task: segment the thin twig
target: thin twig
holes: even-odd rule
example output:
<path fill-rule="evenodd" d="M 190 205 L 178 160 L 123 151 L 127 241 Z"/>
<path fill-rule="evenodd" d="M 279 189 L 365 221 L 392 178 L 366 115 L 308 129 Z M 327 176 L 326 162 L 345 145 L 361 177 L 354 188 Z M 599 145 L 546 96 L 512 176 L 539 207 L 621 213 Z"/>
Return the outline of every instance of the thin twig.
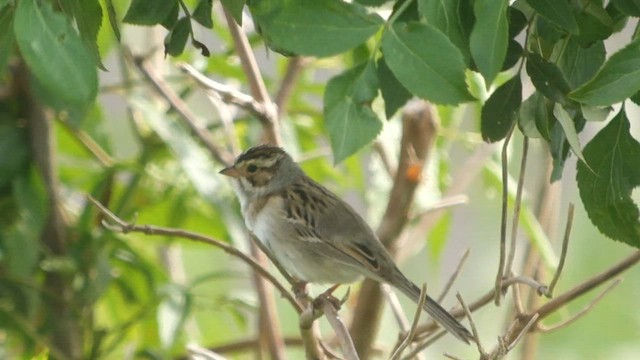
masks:
<path fill-rule="evenodd" d="M 559 323 L 549 326 L 543 326 L 542 324 L 538 324 L 537 329 L 542 332 L 550 332 L 564 327 L 569 325 L 588 313 L 604 298 L 604 296 L 612 290 L 622 282 L 622 279 L 616 279 L 606 288 L 600 293 L 584 308 L 570 318 Z"/>
<path fill-rule="evenodd" d="M 508 216 L 507 212 L 508 208 L 508 146 L 512 136 L 515 126 L 512 126 L 507 135 L 504 141 L 501 154 L 502 178 L 502 206 L 501 213 L 500 242 L 499 247 L 500 249 L 499 262 L 495 285 L 495 294 L 494 303 L 499 307 L 502 294 L 499 290 L 502 289 L 502 282 L 504 277 L 505 271 L 506 247 L 506 237 Z"/>
<path fill-rule="evenodd" d="M 419 344 L 416 344 L 410 352 L 401 359 L 406 360 L 413 359 L 425 349 L 430 346 L 443 337 L 449 332 L 443 329 Z M 416 336 L 417 338 L 417 333 Z"/>
<path fill-rule="evenodd" d="M 373 142 L 373 150 L 377 153 L 384 168 L 388 175 L 392 178 L 395 176 L 395 171 L 396 171 L 391 163 L 389 156 L 381 141 L 377 140 Z"/>
<path fill-rule="evenodd" d="M 249 83 L 250 93 L 252 97 L 264 107 L 264 113 L 266 116 L 258 118 L 261 122 L 265 131 L 266 141 L 273 144 L 280 145 L 282 142 L 280 138 L 279 129 L 278 115 L 276 107 L 271 100 L 264 81 L 259 69 L 256 59 L 246 35 L 242 30 L 228 10 L 224 8 L 224 15 L 234 43 L 236 51 L 245 74 Z"/>
<path fill-rule="evenodd" d="M 340 344 L 344 358 L 347 360 L 358 360 L 359 358 L 350 335 L 346 327 L 342 321 L 337 311 L 336 304 L 327 296 L 320 296 L 321 306 L 326 318 L 333 329 Z"/>
<path fill-rule="evenodd" d="M 516 248 L 516 240 L 518 232 L 518 228 L 522 203 L 523 190 L 528 153 L 529 138 L 525 135 L 523 141 L 522 156 L 520 166 L 520 171 L 517 186 L 513 215 L 511 233 L 511 237 L 509 253 L 506 266 L 503 274 L 510 274 L 513 270 L 512 266 L 515 258 Z"/>
<path fill-rule="evenodd" d="M 550 284 L 545 293 L 545 295 L 549 298 L 553 297 L 553 292 L 556 285 L 558 281 L 564 266 L 567 253 L 568 249 L 568 245 L 573 222 L 575 205 L 571 202 L 568 209 L 567 220 L 562 246 L 560 258 L 559 262 L 558 267 Z"/>
<path fill-rule="evenodd" d="M 503 280 L 502 285 L 507 287 L 516 284 L 524 284 L 529 286 L 533 289 L 535 289 L 538 295 L 542 295 L 547 291 L 547 286 L 539 282 L 532 278 L 525 276 L 514 276 Z"/>
<path fill-rule="evenodd" d="M 463 254 L 459 261 L 457 266 L 455 270 L 445 285 L 441 293 L 438 297 L 436 301 L 440 304 L 444 299 L 452 287 L 454 283 L 462 269 L 470 253 L 470 249 L 467 249 Z"/>
<path fill-rule="evenodd" d="M 536 322 L 539 316 L 539 314 L 535 313 L 523 328 L 512 342 L 502 349 L 501 348 L 500 352 L 502 355 L 506 354 L 512 350 L 519 342 L 529 330 Z"/>
<path fill-rule="evenodd" d="M 393 353 L 390 359 L 393 360 L 397 360 L 405 349 L 411 344 L 416 333 L 416 331 L 423 309 L 426 298 L 427 297 L 426 284 L 423 284 L 421 290 L 416 310 L 411 327 L 408 332 L 404 339 Z"/>
<path fill-rule="evenodd" d="M 386 284 L 381 284 L 381 287 L 387 298 L 387 302 L 395 319 L 403 333 L 408 331 L 410 327 L 410 324 L 406 315 L 403 310 L 397 295 L 392 289 L 390 285 Z"/>
<path fill-rule="evenodd" d="M 132 232 L 143 233 L 147 235 L 158 235 L 178 237 L 212 245 L 221 249 L 233 256 L 241 260 L 274 285 L 280 292 L 285 299 L 287 299 L 297 312 L 301 313 L 302 309 L 289 292 L 280 282 L 263 267 L 257 263 L 254 259 L 235 248 L 223 242 L 204 235 L 179 229 L 161 227 L 149 225 L 137 225 L 126 222 L 114 214 L 103 205 L 92 197 L 86 197 L 99 209 L 102 214 L 115 224 L 115 226 L 103 220 L 103 225 L 110 230 L 115 232 L 119 232 L 124 234 Z"/>
<path fill-rule="evenodd" d="M 231 87 L 217 82 L 201 73 L 191 65 L 186 63 L 181 63 L 177 66 L 189 75 L 202 87 L 206 90 L 218 96 L 223 102 L 235 105 L 259 118 L 262 118 L 268 116 L 265 109 L 260 102 L 256 101 L 253 97 Z"/>
<path fill-rule="evenodd" d="M 482 347 L 478 332 L 474 321 L 471 315 L 471 312 L 468 306 L 467 306 L 459 292 L 455 294 L 459 302 L 462 307 L 467 318 L 469 322 L 473 336 L 479 352 L 482 356 L 486 356 L 486 353 Z"/>

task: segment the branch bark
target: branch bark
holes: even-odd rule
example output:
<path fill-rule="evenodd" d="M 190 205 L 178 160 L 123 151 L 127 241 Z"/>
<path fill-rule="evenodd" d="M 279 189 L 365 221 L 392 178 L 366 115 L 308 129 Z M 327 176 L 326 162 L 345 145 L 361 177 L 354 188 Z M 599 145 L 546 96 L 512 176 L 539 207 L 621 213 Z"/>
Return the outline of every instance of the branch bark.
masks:
<path fill-rule="evenodd" d="M 420 182 L 419 177 L 414 176 L 416 172 L 420 174 L 428 158 L 435 140 L 437 124 L 430 105 L 422 101 L 410 103 L 404 110 L 401 146 L 398 165 L 386 210 L 379 226 L 376 232 L 379 239 L 387 248 L 393 256 L 396 252 L 396 241 L 407 221 L 409 212 L 415 193 L 416 189 Z M 355 307 L 353 319 L 350 329 L 356 349 L 361 358 L 368 358 L 380 324 L 384 296 L 379 283 L 368 279 L 363 282 L 358 301 Z"/>

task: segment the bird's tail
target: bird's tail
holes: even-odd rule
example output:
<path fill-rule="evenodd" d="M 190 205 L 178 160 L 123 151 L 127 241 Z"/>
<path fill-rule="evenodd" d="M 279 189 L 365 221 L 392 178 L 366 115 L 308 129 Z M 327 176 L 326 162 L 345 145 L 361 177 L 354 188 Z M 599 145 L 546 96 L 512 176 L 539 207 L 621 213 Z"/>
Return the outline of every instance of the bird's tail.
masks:
<path fill-rule="evenodd" d="M 431 297 L 426 296 L 423 309 L 438 323 L 457 338 L 466 343 L 469 344 L 470 341 L 474 341 L 473 335 L 458 321 L 435 301 Z M 399 275 L 402 279 L 398 279 L 394 284 L 397 288 L 417 304 L 419 301 L 421 290 L 413 283 L 398 271 Z"/>

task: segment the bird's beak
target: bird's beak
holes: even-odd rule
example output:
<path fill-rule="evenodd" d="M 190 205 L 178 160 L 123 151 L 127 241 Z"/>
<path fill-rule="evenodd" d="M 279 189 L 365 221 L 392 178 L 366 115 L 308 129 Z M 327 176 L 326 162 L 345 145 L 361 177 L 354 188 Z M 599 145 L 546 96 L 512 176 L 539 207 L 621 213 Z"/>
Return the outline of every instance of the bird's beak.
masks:
<path fill-rule="evenodd" d="M 240 172 L 233 166 L 229 166 L 220 171 L 219 173 L 230 177 L 237 178 L 241 176 Z"/>

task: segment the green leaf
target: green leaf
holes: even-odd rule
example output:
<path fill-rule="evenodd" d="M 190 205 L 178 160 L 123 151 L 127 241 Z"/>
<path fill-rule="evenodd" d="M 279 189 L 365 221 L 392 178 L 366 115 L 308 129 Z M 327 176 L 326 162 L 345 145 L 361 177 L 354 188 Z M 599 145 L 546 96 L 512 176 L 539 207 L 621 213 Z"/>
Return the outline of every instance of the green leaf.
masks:
<path fill-rule="evenodd" d="M 0 158 L 0 189 L 8 185 L 19 175 L 25 173 L 28 168 L 29 162 L 29 147 L 27 134 L 25 128 L 17 126 L 17 119 L 13 119 L 8 115 L 0 113 L 0 154 L 4 154 Z"/>
<path fill-rule="evenodd" d="M 98 86 L 96 64 L 93 57 L 73 28 L 62 14 L 54 12 L 49 3 L 41 3 L 35 0 L 23 0 L 18 3 L 15 16 L 14 29 L 17 43 L 23 57 L 34 75 L 49 93 L 64 101 L 75 105 L 86 106 L 93 102 L 96 96 Z"/>
<path fill-rule="evenodd" d="M 459 15 L 460 0 L 450 0 L 446 1 L 436 0 L 418 0 L 418 6 L 420 17 L 422 20 L 438 29 L 447 36 L 452 43 L 458 47 L 465 59 L 465 63 L 468 63 L 470 58 L 469 45 L 469 40 L 461 23 L 462 21 Z"/>
<path fill-rule="evenodd" d="M 127 23 L 141 25 L 151 25 L 160 24 L 167 19 L 177 5 L 177 0 L 132 0 L 131 4 L 124 17 L 123 21 Z"/>
<path fill-rule="evenodd" d="M 510 39 L 508 44 L 507 53 L 501 69 L 503 71 L 507 70 L 511 68 L 516 65 L 519 60 L 523 57 L 523 53 L 524 51 L 522 47 L 519 42 L 513 39 Z"/>
<path fill-rule="evenodd" d="M 632 16 L 636 17 L 640 17 L 640 0 L 611 0 L 615 7 L 623 13 Z"/>
<path fill-rule="evenodd" d="M 636 38 L 625 47 L 614 54 L 606 61 L 604 65 L 592 79 L 580 87 L 569 94 L 570 98 L 589 105 L 600 106 L 605 106 L 620 102 L 628 98 L 640 89 L 640 38 Z"/>
<path fill-rule="evenodd" d="M 537 124 L 537 120 L 541 117 L 546 117 L 547 115 L 546 107 L 544 103 L 546 99 L 542 96 L 540 92 L 536 91 L 522 103 L 519 111 L 518 122 L 518 126 L 524 135 L 533 138 L 542 138 L 543 136 L 538 129 Z M 548 132 L 546 137 L 548 140 Z"/>
<path fill-rule="evenodd" d="M 391 0 L 355 0 L 355 2 L 357 2 L 363 5 L 370 6 L 379 6 Z"/>
<path fill-rule="evenodd" d="M 121 36 L 118 23 L 116 11 L 113 2 L 113 0 L 106 0 L 105 4 L 107 12 L 109 22 L 116 38 L 119 43 L 121 40 Z"/>
<path fill-rule="evenodd" d="M 571 8 L 567 0 L 527 0 L 527 3 L 539 14 L 551 22 L 573 34 L 577 34 L 579 31 L 578 26 Z"/>
<path fill-rule="evenodd" d="M 383 20 L 376 14 L 368 14 L 360 4 L 347 3 L 340 0 L 298 0 L 294 1 L 276 0 L 255 2 L 251 7 L 254 18 L 258 24 L 268 44 L 276 50 L 311 56 L 324 57 L 342 53 L 364 42 L 378 31 L 383 24 Z"/>
<path fill-rule="evenodd" d="M 224 8 L 229 11 L 232 16 L 239 25 L 242 25 L 242 14 L 245 3 L 245 0 L 220 0 Z"/>
<path fill-rule="evenodd" d="M 5 7 L 0 10 L 0 79 L 7 69 L 6 67 L 8 63 L 9 59 L 13 52 L 14 43 L 13 20 L 13 9 L 10 7 Z"/>
<path fill-rule="evenodd" d="M 101 69 L 106 70 L 102 64 L 97 42 L 98 38 L 98 34 L 102 21 L 102 9 L 98 0 L 61 0 L 59 3 L 65 12 L 75 19 L 76 25 L 79 33 L 86 47 L 90 50 L 94 57 L 96 63 Z"/>
<path fill-rule="evenodd" d="M 543 59 L 540 55 L 533 53 L 529 53 L 527 56 L 527 60 L 526 69 L 536 89 L 548 98 L 554 101 L 562 103 L 566 101 L 566 94 L 568 94 L 571 89 L 569 84 L 564 75 L 558 66 Z"/>
<path fill-rule="evenodd" d="M 557 64 L 565 75 L 571 87 L 576 88 L 583 84 L 594 76 L 605 60 L 606 54 L 604 43 L 600 41 L 595 43 L 589 47 L 583 47 L 571 38 L 566 42 L 558 43 L 555 50 L 561 52 L 559 59 Z"/>
<path fill-rule="evenodd" d="M 515 123 L 522 100 L 522 86 L 520 77 L 518 73 L 511 79 L 494 91 L 485 103 L 482 109 L 481 116 L 481 132 L 483 140 L 487 142 L 494 142 L 505 138 L 508 133 Z"/>
<path fill-rule="evenodd" d="M 192 14 L 192 18 L 203 26 L 207 28 L 213 28 L 212 13 L 212 8 L 213 0 L 200 0 L 198 4 Z"/>
<path fill-rule="evenodd" d="M 591 3 L 582 10 L 575 14 L 577 22 L 579 28 L 579 32 L 575 38 L 582 45 L 586 47 L 592 45 L 594 42 L 606 39 L 613 33 L 614 22 L 604 8 L 600 5 Z"/>
<path fill-rule="evenodd" d="M 339 163 L 373 140 L 378 134 L 382 128 L 382 123 L 376 114 L 372 111 L 370 104 L 377 95 L 378 87 L 378 82 L 373 62 L 368 62 L 348 70 L 336 76 L 329 81 L 325 90 L 323 111 L 334 157 L 334 162 Z"/>
<path fill-rule="evenodd" d="M 640 249 L 640 213 L 631 196 L 632 190 L 640 185 L 640 167 L 637 162 L 640 157 L 640 144 L 630 134 L 629 122 L 623 107 L 613 120 L 590 141 L 584 149 L 584 155 L 593 170 L 588 169 L 583 163 L 578 163 L 577 172 L 577 182 L 581 198 L 588 215 L 592 222 L 604 235 L 615 240 L 623 242 Z"/>
<path fill-rule="evenodd" d="M 179 19 L 171 30 L 166 36 L 164 40 L 165 54 L 168 54 L 172 56 L 178 56 L 183 52 L 191 30 L 191 26 L 190 19 L 185 17 Z"/>
<path fill-rule="evenodd" d="M 432 26 L 419 23 L 406 23 L 398 22 L 387 28 L 382 37 L 382 51 L 385 57 L 387 64 L 399 81 L 410 91 L 414 94 L 439 104 L 456 104 L 469 101 L 474 99 L 469 92 L 465 81 L 465 67 L 462 55 L 458 49 L 451 43 L 445 35 Z"/>
<path fill-rule="evenodd" d="M 501 69 L 506 55 L 508 43 L 508 35 L 507 10 L 508 4 L 506 0 L 476 0 L 474 6 L 476 21 L 471 34 L 470 43 L 471 54 L 478 69 L 485 79 L 487 86 L 490 86 L 498 73 Z"/>
<path fill-rule="evenodd" d="M 382 97 L 384 99 L 385 107 L 385 114 L 388 120 L 396 113 L 398 109 L 404 105 L 412 96 L 412 95 L 397 79 L 388 67 L 385 61 L 384 57 L 380 57 L 377 63 L 377 74 Z"/>
<path fill-rule="evenodd" d="M 526 26 L 528 22 L 527 17 L 523 13 L 523 12 L 518 9 L 513 7 L 509 7 L 507 12 L 509 37 L 510 39 L 515 38 L 518 34 L 522 32 Z"/>
<path fill-rule="evenodd" d="M 561 104 L 556 103 L 553 110 L 553 114 L 560 124 L 563 130 L 567 140 L 572 150 L 580 160 L 586 163 L 585 159 L 582 152 L 582 148 L 579 141 L 578 136 L 573 120 Z"/>

